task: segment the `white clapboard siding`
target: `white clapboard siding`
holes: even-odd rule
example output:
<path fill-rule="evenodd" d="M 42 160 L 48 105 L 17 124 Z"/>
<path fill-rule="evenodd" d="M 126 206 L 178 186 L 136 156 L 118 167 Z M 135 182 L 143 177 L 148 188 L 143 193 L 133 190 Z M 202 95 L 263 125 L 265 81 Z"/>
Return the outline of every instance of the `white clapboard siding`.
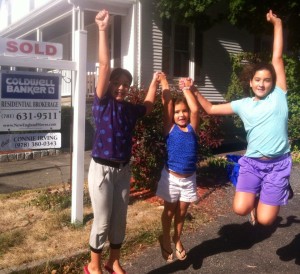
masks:
<path fill-rule="evenodd" d="M 228 79 L 229 75 L 228 72 L 231 68 L 229 63 L 227 68 L 223 61 L 224 56 L 220 55 L 225 53 L 219 53 L 217 50 L 215 53 L 216 55 L 220 54 L 216 59 L 219 60 L 219 63 L 213 62 L 207 62 L 206 67 L 207 71 L 214 71 L 214 67 L 217 66 L 220 71 L 224 70 L 224 74 L 220 73 L 216 78 L 215 76 L 213 82 L 209 74 L 202 75 L 201 77 L 203 77 L 201 83 L 203 84 L 198 84 L 198 87 L 201 92 L 209 101 L 214 102 L 226 102 L 224 96 L 227 90 L 229 84 Z M 222 39 L 218 39 L 218 41 L 221 46 L 229 55 L 234 54 L 241 53 L 243 50 L 241 46 L 238 42 L 230 40 Z M 225 72 L 227 73 L 226 77 L 224 76 Z"/>

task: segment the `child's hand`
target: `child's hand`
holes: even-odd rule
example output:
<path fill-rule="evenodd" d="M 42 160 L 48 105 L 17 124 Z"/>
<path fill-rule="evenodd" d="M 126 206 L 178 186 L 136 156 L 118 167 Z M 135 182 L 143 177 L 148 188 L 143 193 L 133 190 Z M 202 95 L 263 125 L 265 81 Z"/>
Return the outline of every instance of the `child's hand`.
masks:
<path fill-rule="evenodd" d="M 102 10 L 96 15 L 95 19 L 95 23 L 96 22 L 100 31 L 106 30 L 108 26 L 109 19 L 109 15 L 108 11 L 104 10 Z"/>
<path fill-rule="evenodd" d="M 179 86 L 180 90 L 189 89 L 193 86 L 193 80 L 190 78 L 181 78 L 179 81 Z"/>
<path fill-rule="evenodd" d="M 273 25 L 277 22 L 281 22 L 281 19 L 277 17 L 278 16 L 271 11 L 273 10 L 270 10 L 266 15 L 266 17 L 267 21 L 273 24 Z"/>
<path fill-rule="evenodd" d="M 162 72 L 155 72 L 153 77 L 154 81 L 155 79 L 157 83 L 167 82 L 166 77 L 166 75 Z"/>

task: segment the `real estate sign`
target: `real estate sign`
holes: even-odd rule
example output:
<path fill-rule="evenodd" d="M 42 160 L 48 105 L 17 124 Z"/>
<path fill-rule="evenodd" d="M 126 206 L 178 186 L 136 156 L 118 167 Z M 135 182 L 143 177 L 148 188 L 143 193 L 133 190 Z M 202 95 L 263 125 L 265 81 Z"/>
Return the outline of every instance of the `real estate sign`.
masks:
<path fill-rule="evenodd" d="M 31 133 L 29 134 L 4 134 L 0 135 L 0 150 L 13 150 L 34 149 L 61 148 L 61 133 Z"/>
<path fill-rule="evenodd" d="M 8 71 L 6 72 L 0 72 L 0 131 L 21 131 L 44 130 L 57 130 L 61 128 L 61 106 L 60 95 L 61 75 L 59 74 L 45 73 Z"/>

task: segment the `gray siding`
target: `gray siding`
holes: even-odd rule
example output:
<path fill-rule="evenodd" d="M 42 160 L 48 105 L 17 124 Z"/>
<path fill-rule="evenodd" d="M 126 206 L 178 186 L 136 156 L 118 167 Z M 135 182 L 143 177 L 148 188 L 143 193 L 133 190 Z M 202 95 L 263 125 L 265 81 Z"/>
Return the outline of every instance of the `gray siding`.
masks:
<path fill-rule="evenodd" d="M 230 81 L 231 71 L 230 54 L 232 54 L 244 51 L 253 51 L 254 41 L 253 37 L 245 32 L 233 27 L 227 23 L 223 23 L 205 32 L 203 36 L 203 60 L 201 72 L 200 82 L 197 83 L 199 88 L 207 99 L 213 102 L 224 102 L 224 95 L 227 90 Z"/>
<path fill-rule="evenodd" d="M 161 21 L 152 1 L 145 0 L 141 2 L 141 20 L 140 24 L 141 28 L 141 61 L 139 65 L 141 66 L 141 79 L 140 84 L 146 88 L 148 88 L 152 78 L 154 71 L 162 71 L 162 40 Z"/>

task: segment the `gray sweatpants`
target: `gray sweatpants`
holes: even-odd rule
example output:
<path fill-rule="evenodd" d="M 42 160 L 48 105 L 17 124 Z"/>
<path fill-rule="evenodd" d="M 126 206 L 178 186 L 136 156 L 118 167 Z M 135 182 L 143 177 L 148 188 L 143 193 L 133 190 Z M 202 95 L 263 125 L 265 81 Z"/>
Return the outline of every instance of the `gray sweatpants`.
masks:
<path fill-rule="evenodd" d="M 130 188 L 130 177 L 131 177 L 129 164 L 119 169 L 99 164 L 92 159 L 91 160 L 89 169 L 88 180 L 89 192 L 93 210 L 94 218 L 91 230 L 89 243 L 92 248 L 98 250 L 102 249 L 107 239 L 108 239 L 111 244 L 121 244 L 125 238 L 126 222 Z"/>

